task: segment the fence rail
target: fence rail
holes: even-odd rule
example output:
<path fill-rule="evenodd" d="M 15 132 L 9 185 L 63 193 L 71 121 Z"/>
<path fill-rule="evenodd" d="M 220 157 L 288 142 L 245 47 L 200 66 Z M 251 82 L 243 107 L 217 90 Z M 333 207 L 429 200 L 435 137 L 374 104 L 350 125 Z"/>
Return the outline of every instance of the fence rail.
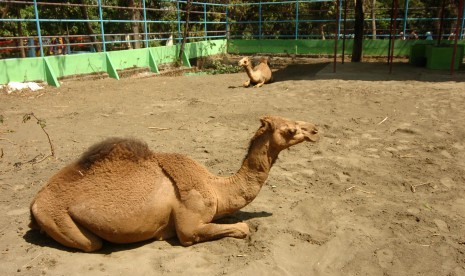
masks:
<path fill-rule="evenodd" d="M 177 44 L 181 42 L 186 21 L 188 1 L 169 1 L 141 0 L 139 7 L 124 7 L 105 4 L 103 0 L 95 0 L 92 4 L 58 3 L 40 1 L 0 0 L 0 5 L 9 5 L 16 13 L 7 13 L 0 21 L 0 58 L 42 56 L 88 52 L 99 52 Z M 338 37 L 353 38 L 354 13 L 348 11 L 344 25 L 344 5 L 349 5 L 348 10 L 352 11 L 352 1 L 334 0 L 291 0 L 287 1 L 230 4 L 199 2 L 193 1 L 191 5 L 187 42 L 193 42 L 214 39 L 324 39 Z M 401 39 L 408 38 L 408 34 L 414 29 L 420 38 L 425 40 L 427 32 L 431 32 L 431 40 L 440 36 L 444 39 L 453 38 L 460 24 L 463 31 L 465 23 L 465 10 L 461 11 L 462 21 L 457 25 L 457 18 L 448 14 L 442 18 L 437 17 L 440 7 L 428 7 L 429 14 L 436 15 L 429 17 L 417 16 L 427 8 L 411 6 L 408 0 L 404 0 L 404 5 L 398 10 L 398 16 L 394 20 L 400 28 L 399 33 L 394 35 Z M 368 39 L 384 39 L 390 36 L 390 8 L 383 7 L 375 9 L 375 19 L 366 17 L 365 22 L 367 32 L 363 35 Z M 80 11 L 67 15 L 63 12 L 71 7 L 77 10 L 84 9 L 90 14 L 86 17 Z M 433 30 L 440 20 L 445 32 L 441 35 Z M 464 32 L 460 32 L 459 39 L 463 39 Z M 9 35 L 5 32 L 9 29 L 14 31 Z M 376 29 L 371 26 L 374 20 Z"/>

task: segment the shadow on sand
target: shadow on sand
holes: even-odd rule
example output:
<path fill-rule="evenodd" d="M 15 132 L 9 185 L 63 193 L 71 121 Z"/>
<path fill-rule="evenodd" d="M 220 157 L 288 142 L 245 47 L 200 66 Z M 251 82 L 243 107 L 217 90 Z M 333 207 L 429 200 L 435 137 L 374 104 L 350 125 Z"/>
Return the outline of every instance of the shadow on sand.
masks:
<path fill-rule="evenodd" d="M 338 79 L 343 80 L 389 81 L 394 81 L 411 80 L 433 82 L 443 82 L 448 81 L 465 82 L 465 65 L 456 70 L 452 76 L 449 70 L 433 70 L 422 67 L 418 67 L 405 62 L 393 62 L 392 69 L 390 73 L 390 66 L 385 62 L 363 62 L 359 63 L 345 62 L 343 65 L 340 61 L 336 63 L 336 72 L 334 72 L 334 62 L 318 62 L 320 63 L 302 64 L 289 64 L 273 72 L 274 82 L 294 80 Z"/>

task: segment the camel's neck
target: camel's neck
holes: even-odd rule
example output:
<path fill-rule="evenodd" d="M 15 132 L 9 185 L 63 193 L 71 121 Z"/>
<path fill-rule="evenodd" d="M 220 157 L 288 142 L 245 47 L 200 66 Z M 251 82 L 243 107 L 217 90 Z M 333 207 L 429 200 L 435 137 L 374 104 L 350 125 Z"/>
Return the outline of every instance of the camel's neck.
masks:
<path fill-rule="evenodd" d="M 267 178 L 270 170 L 274 162 L 277 158 L 279 152 L 274 152 L 270 149 L 268 140 L 261 137 L 259 137 L 252 141 L 247 155 L 237 173 L 230 177 L 222 178 L 216 186 L 216 190 L 218 197 L 218 207 L 217 216 L 232 213 L 242 208 L 251 202 L 256 197 Z"/>
<path fill-rule="evenodd" d="M 249 63 L 249 65 L 245 67 L 246 72 L 249 78 L 253 80 L 255 79 L 255 76 L 254 71 L 251 65 Z"/>

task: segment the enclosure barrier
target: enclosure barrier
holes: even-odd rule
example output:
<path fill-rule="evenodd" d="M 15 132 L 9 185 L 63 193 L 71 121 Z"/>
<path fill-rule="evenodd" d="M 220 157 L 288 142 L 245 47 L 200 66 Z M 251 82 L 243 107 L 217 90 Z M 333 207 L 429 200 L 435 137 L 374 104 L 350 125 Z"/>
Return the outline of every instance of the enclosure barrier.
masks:
<path fill-rule="evenodd" d="M 153 72 L 158 72 L 158 64 L 176 62 L 180 51 L 182 41 L 188 41 L 181 62 L 190 67 L 189 59 L 222 53 L 241 54 L 289 54 L 332 55 L 337 56 L 351 53 L 353 44 L 353 14 L 346 14 L 344 5 L 352 3 L 347 0 L 290 0 L 234 4 L 209 3 L 181 0 L 177 1 L 171 0 L 160 1 L 142 0 L 142 7 L 122 7 L 106 5 L 100 0 L 84 5 L 78 4 L 16 0 L 8 0 L 5 4 L 32 7 L 33 11 L 26 18 L 22 18 L 20 13 L 0 18 L 0 27 L 16 28 L 20 36 L 0 37 L 0 53 L 14 51 L 30 58 L 0 59 L 0 85 L 13 81 L 45 81 L 52 85 L 59 86 L 58 79 L 66 76 L 106 72 L 111 77 L 119 79 L 119 70 L 137 67 L 148 68 Z M 409 0 L 405 0 L 405 5 L 392 22 L 402 23 L 402 35 L 392 32 L 386 33 L 386 26 L 391 18 L 386 17 L 387 11 L 372 21 L 385 26 L 364 35 L 363 47 L 363 55 L 368 56 L 409 56 L 414 45 L 425 42 L 427 30 L 422 30 L 418 40 L 405 40 L 409 24 L 439 19 L 419 18 L 409 13 Z M 441 26 L 449 25 L 450 33 L 431 34 L 434 40 L 457 38 L 462 39 L 462 30 L 465 23 L 465 8 L 458 8 L 458 18 L 442 16 L 440 20 Z M 50 13 L 49 7 L 64 7 L 69 5 L 86 9 L 94 15 L 62 19 L 59 13 Z M 138 11 L 139 19 L 115 19 L 108 16 L 112 10 L 123 10 Z M 81 24 L 94 24 L 93 32 L 70 33 L 68 27 Z M 70 47 L 82 45 L 90 49 L 73 51 Z M 139 25 L 143 31 L 133 32 L 128 26 Z M 159 13 L 172 16 L 170 20 L 160 20 Z M 58 37 L 64 40 L 52 45 L 47 43 Z M 441 52 L 445 49 L 428 49 L 428 54 Z M 169 44 L 170 40 L 177 45 L 153 47 L 162 43 Z M 61 30 L 60 34 L 50 31 L 52 25 Z M 462 62 L 463 53 L 458 52 L 458 61 Z M 24 26 L 29 26 L 28 33 L 23 33 Z M 192 27 L 185 32 L 187 21 Z M 342 37 L 344 42 L 338 44 L 337 40 Z M 136 48 L 121 50 L 121 44 L 127 48 Z M 426 50 L 419 55 L 424 59 Z M 188 13 L 188 3 L 193 5 Z M 14 40 L 13 46 L 7 44 Z M 444 59 L 442 53 L 439 59 Z M 458 43 L 464 45 L 463 40 Z M 54 48 L 62 50 L 57 52 Z"/>
<path fill-rule="evenodd" d="M 0 84 L 5 84 L 11 82 L 44 81 L 51 85 L 59 87 L 60 86 L 58 78 L 75 75 L 103 73 L 107 73 L 112 78 L 119 79 L 118 71 L 130 68 L 148 68 L 153 72 L 158 73 L 158 64 L 177 62 L 180 45 L 173 46 L 166 46 L 107 52 L 82 54 L 53 56 L 21 59 L 8 59 L 0 60 Z M 182 61 L 184 65 L 190 67 L 189 59 L 219 54 L 226 52 L 226 40 L 211 40 L 201 42 L 187 43 Z"/>

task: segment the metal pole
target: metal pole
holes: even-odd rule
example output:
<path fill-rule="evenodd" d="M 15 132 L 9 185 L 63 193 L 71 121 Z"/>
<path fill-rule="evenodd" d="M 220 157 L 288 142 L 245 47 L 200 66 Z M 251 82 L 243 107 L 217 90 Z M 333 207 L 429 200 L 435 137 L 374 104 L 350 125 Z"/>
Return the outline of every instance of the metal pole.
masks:
<path fill-rule="evenodd" d="M 336 70 L 337 52 L 337 51 L 339 32 L 339 31 L 334 32 L 338 34 L 335 35 L 334 46 L 334 54 L 333 71 L 335 74 Z M 340 14 L 339 7 L 339 2 L 340 1 L 336 0 L 336 20 L 337 28 L 335 29 L 339 29 L 340 25 L 339 16 L 340 18 L 339 12 Z"/>
<path fill-rule="evenodd" d="M 44 57 L 43 45 L 41 33 L 40 23 L 38 10 L 37 6 L 37 2 L 38 1 L 34 0 L 34 8 L 36 24 L 38 37 L 39 42 L 40 52 L 41 57 Z"/>
<path fill-rule="evenodd" d="M 398 4 L 398 0 L 393 0 L 394 4 L 393 27 L 393 38 L 391 42 L 390 53 L 390 64 L 389 73 L 392 73 L 393 58 L 394 52 L 395 39 L 397 30 L 396 26 L 397 20 Z"/>
<path fill-rule="evenodd" d="M 451 65 L 450 70 L 452 76 L 454 74 L 455 66 L 455 62 L 457 51 L 458 36 L 458 32 L 462 33 L 462 28 L 459 29 L 459 23 L 464 19 L 459 17 L 461 17 L 460 11 L 464 9 L 464 5 L 463 0 L 460 0 L 458 10 L 458 14 L 456 27 L 455 34 L 453 50 Z"/>
<path fill-rule="evenodd" d="M 463 32 L 465 25 L 465 7 L 463 4 L 462 7 L 463 5 L 462 20 L 461 27 L 460 36 L 460 40 L 464 39 L 463 38 Z"/>
<path fill-rule="evenodd" d="M 178 0 L 176 1 L 177 9 L 177 22 L 178 36 L 177 43 L 179 43 L 181 38 L 181 23 L 180 8 L 180 4 Z"/>
<path fill-rule="evenodd" d="M 106 52 L 106 48 L 105 35 L 103 21 L 103 16 L 102 9 L 101 0 L 97 0 L 99 12 L 99 17 L 100 23 L 101 33 L 103 48 L 103 52 Z"/>
<path fill-rule="evenodd" d="M 406 31 L 408 16 L 409 0 L 405 0 L 404 13 L 403 31 L 404 36 L 406 35 Z"/>
<path fill-rule="evenodd" d="M 344 64 L 345 58 L 345 46 L 346 34 L 346 30 L 347 8 L 347 1 L 349 0 L 345 0 L 344 3 L 344 9 L 343 26 L 343 37 L 342 54 L 342 64 Z"/>
<path fill-rule="evenodd" d="M 204 8 L 204 33 L 206 39 L 207 37 L 207 22 L 206 24 L 207 20 L 207 7 L 206 3 L 203 4 Z"/>
<path fill-rule="evenodd" d="M 445 13 L 445 0 L 443 0 L 442 3 L 440 19 L 440 24 L 439 29 L 438 40 L 437 45 L 439 46 L 440 44 L 443 32 L 444 15 Z"/>
<path fill-rule="evenodd" d="M 295 39 L 297 40 L 299 36 L 298 26 L 299 24 L 299 1 L 297 0 L 296 3 L 296 12 L 295 29 Z"/>
<path fill-rule="evenodd" d="M 143 6 L 143 10 L 144 24 L 145 46 L 147 48 L 149 47 L 148 34 L 147 26 L 147 22 L 146 5 L 146 0 L 143 0 L 142 2 Z"/>
<path fill-rule="evenodd" d="M 338 15 L 339 13 L 338 19 L 339 23 L 338 21 L 338 36 L 340 36 L 340 30 L 341 26 L 340 21 L 342 21 L 342 1 L 344 0 L 340 0 L 339 2 L 338 9 Z"/>
<path fill-rule="evenodd" d="M 387 63 L 390 64 L 391 60 L 390 56 L 391 52 L 391 49 L 392 43 L 391 43 L 393 39 L 393 29 L 394 11 L 394 1 L 396 0 L 392 0 L 390 15 L 389 35 L 389 40 L 387 58 Z"/>
<path fill-rule="evenodd" d="M 260 0 L 259 5 L 259 39 L 262 39 L 262 5 Z"/>
<path fill-rule="evenodd" d="M 230 29 L 229 22 L 229 5 L 226 5 L 226 39 L 228 39 L 229 41 L 230 35 L 230 31 L 229 27 Z"/>

